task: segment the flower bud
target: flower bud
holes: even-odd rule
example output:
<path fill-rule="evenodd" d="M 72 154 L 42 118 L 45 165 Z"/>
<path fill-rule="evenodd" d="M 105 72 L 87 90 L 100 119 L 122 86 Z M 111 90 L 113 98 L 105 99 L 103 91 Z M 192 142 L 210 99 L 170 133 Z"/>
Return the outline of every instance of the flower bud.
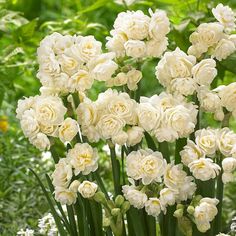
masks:
<path fill-rule="evenodd" d="M 70 190 L 74 192 L 78 192 L 78 188 L 80 184 L 81 183 L 77 180 L 75 180 L 70 184 L 69 189 Z"/>
<path fill-rule="evenodd" d="M 126 201 L 122 204 L 121 209 L 122 213 L 124 213 L 128 211 L 130 207 L 130 203 L 127 201 Z"/>
<path fill-rule="evenodd" d="M 93 199 L 97 202 L 104 204 L 106 204 L 106 200 L 105 195 L 103 192 L 100 191 L 96 193 L 95 194 L 93 197 Z"/>
<path fill-rule="evenodd" d="M 179 218 L 183 216 L 183 209 L 178 209 L 174 212 L 173 216 L 177 218 Z"/>
<path fill-rule="evenodd" d="M 120 207 L 124 202 L 124 197 L 122 195 L 118 195 L 115 200 L 115 203 L 117 207 Z"/>
<path fill-rule="evenodd" d="M 118 216 L 120 213 L 120 209 L 118 208 L 114 208 L 111 210 L 111 214 L 114 216 Z"/>
<path fill-rule="evenodd" d="M 115 205 L 113 201 L 109 200 L 107 202 L 108 207 L 111 209 L 115 208 Z"/>
<path fill-rule="evenodd" d="M 104 217 L 103 220 L 103 227 L 109 227 L 110 225 L 110 219 L 106 217 Z"/>
<path fill-rule="evenodd" d="M 183 204 L 177 204 L 177 211 L 179 209 L 183 209 L 184 208 Z"/>
<path fill-rule="evenodd" d="M 188 213 L 192 215 L 193 213 L 194 215 L 195 208 L 192 206 L 188 206 L 187 211 Z"/>

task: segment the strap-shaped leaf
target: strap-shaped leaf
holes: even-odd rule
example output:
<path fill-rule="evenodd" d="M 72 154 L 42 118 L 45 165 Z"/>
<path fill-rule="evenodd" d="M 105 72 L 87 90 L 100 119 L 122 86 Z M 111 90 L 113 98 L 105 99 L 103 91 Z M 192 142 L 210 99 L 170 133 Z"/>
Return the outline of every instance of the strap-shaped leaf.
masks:
<path fill-rule="evenodd" d="M 65 236 L 69 235 L 67 234 L 61 221 L 61 219 L 54 207 L 51 199 L 47 191 L 42 182 L 36 173 L 31 169 L 29 170 L 33 173 L 37 180 L 39 184 L 42 189 L 43 193 L 44 193 L 47 200 L 53 216 L 59 232 L 61 236 Z"/>

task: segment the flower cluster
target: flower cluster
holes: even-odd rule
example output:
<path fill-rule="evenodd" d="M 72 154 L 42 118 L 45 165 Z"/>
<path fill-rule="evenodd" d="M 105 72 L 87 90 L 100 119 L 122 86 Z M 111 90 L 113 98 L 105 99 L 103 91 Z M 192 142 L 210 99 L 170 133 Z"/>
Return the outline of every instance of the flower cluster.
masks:
<path fill-rule="evenodd" d="M 101 81 L 109 79 L 118 67 L 118 66 L 113 60 L 115 56 L 114 53 L 102 53 L 102 44 L 92 36 L 72 36 L 68 35 L 64 36 L 58 33 L 54 33 L 44 38 L 41 42 L 37 52 L 38 55 L 39 69 L 37 76 L 42 84 L 43 85 L 42 89 L 56 93 L 61 92 L 63 93 L 79 91 L 84 91 L 91 88 L 94 79 Z"/>
<path fill-rule="evenodd" d="M 236 51 L 236 34 L 230 35 L 229 33 L 235 30 L 235 14 L 232 9 L 227 6 L 222 6 L 224 5 L 220 4 L 216 6 L 218 7 L 212 9 L 212 13 L 218 22 L 203 23 L 199 25 L 196 31 L 190 35 L 190 41 L 192 44 L 188 50 L 188 53 L 195 56 L 199 59 L 203 53 L 208 53 L 213 57 L 220 61 L 227 58 L 231 54 Z"/>
<path fill-rule="evenodd" d="M 209 228 L 210 230 L 210 222 L 214 219 L 218 212 L 216 205 L 219 203 L 219 200 L 215 198 L 202 198 L 196 207 L 195 207 L 193 215 L 197 227 L 200 232 L 206 232 Z"/>
<path fill-rule="evenodd" d="M 115 52 L 117 57 L 123 57 L 126 55 L 133 58 L 154 57 L 160 57 L 166 49 L 168 44 L 168 40 L 166 37 L 170 30 L 170 25 L 169 20 L 165 12 L 161 10 L 157 10 L 153 12 L 149 9 L 150 17 L 146 15 L 140 10 L 136 11 L 129 11 L 120 13 L 116 19 L 114 23 L 114 29 L 110 33 L 112 37 L 107 37 L 107 41 L 106 46 L 110 52 Z"/>
<path fill-rule="evenodd" d="M 187 102 L 182 96 L 174 96 L 170 94 L 164 92 L 159 95 L 155 95 L 150 98 L 144 97 L 140 97 L 140 103 L 137 108 L 137 113 L 139 126 L 152 135 L 156 137 L 159 142 L 167 141 L 172 142 L 179 138 L 186 137 L 193 132 L 196 122 L 197 110 L 197 106 Z"/>
<path fill-rule="evenodd" d="M 221 169 L 218 164 L 214 163 L 215 157 L 217 155 L 219 160 L 221 163 L 223 171 L 222 179 L 224 183 L 228 182 L 233 180 L 233 176 L 232 172 L 236 169 L 236 160 L 234 156 L 236 144 L 236 134 L 228 128 L 219 129 L 215 129 L 207 128 L 195 132 L 195 142 L 188 140 L 187 144 L 181 152 L 180 151 L 182 161 L 184 165 L 188 166 L 194 177 L 203 181 L 206 181 L 210 179 L 214 179 L 219 173 Z M 222 155 L 216 153 L 218 152 Z"/>
<path fill-rule="evenodd" d="M 81 183 L 77 180 L 72 181 L 73 175 L 78 176 L 81 172 L 83 175 L 87 175 L 92 172 L 96 171 L 98 165 L 97 160 L 98 162 L 98 157 L 97 150 L 92 148 L 89 144 L 85 143 L 81 144 L 82 143 L 77 143 L 73 148 L 68 151 L 66 158 L 61 158 L 57 164 L 55 165 L 55 169 L 52 175 L 52 182 L 55 188 L 55 199 L 63 204 L 71 205 L 76 201 L 77 195 L 78 190 L 83 197 L 92 195 L 92 193 L 88 194 L 88 191 L 94 190 L 96 192 L 97 186 L 95 183 L 85 182 Z"/>
<path fill-rule="evenodd" d="M 177 48 L 176 47 L 175 51 L 170 52 L 166 52 L 162 58 L 159 62 L 156 67 L 156 76 L 158 80 L 169 92 L 174 93 L 181 94 L 186 96 L 191 95 L 198 90 L 199 86 L 205 86 L 209 87 L 209 86 L 217 75 L 216 62 L 212 59 L 204 59 L 200 61 L 200 62 L 196 64 L 196 59 L 193 55 L 188 55 L 184 52 Z"/>
<path fill-rule="evenodd" d="M 39 229 L 39 233 L 43 235 L 52 236 L 57 236 L 58 234 L 58 230 L 54 219 L 51 213 L 49 213 L 47 214 L 40 219 L 39 220 L 38 225 Z"/>
<path fill-rule="evenodd" d="M 130 186 L 127 185 L 123 186 L 123 192 L 125 197 L 130 203 L 130 204 L 139 209 L 145 207 L 146 212 L 150 215 L 157 217 L 161 211 L 166 212 L 166 207 L 169 205 L 173 205 L 177 202 L 186 201 L 187 199 L 192 197 L 196 189 L 196 185 L 193 181 L 193 177 L 187 175 L 183 168 L 181 164 L 177 165 L 167 164 L 165 160 L 160 152 L 154 152 L 150 149 L 140 150 L 131 152 L 127 157 L 127 175 L 131 178 L 130 181 L 133 184 Z M 135 186 L 134 180 L 141 180 L 143 187 L 141 185 Z M 159 183 L 163 183 L 163 186 L 155 189 L 155 186 Z"/>
<path fill-rule="evenodd" d="M 128 68 L 123 68 L 124 71 L 120 72 L 115 76 L 110 79 L 111 80 L 106 81 L 106 85 L 109 87 L 116 86 L 120 86 L 127 85 L 128 89 L 132 91 L 137 90 L 138 86 L 138 82 L 142 79 L 142 72 L 136 69 L 131 66 L 128 66 Z"/>
<path fill-rule="evenodd" d="M 61 140 L 66 141 L 71 141 L 76 134 L 78 129 L 76 121 L 70 118 L 64 119 L 67 110 L 62 101 L 59 97 L 55 96 L 47 96 L 41 95 L 39 96 L 31 97 L 23 99 L 18 101 L 18 106 L 16 111 L 17 117 L 20 121 L 21 127 L 23 131 L 25 136 L 28 137 L 30 142 L 39 149 L 42 150 L 49 149 L 50 143 L 48 136 L 57 137 L 59 136 Z"/>
<path fill-rule="evenodd" d="M 100 93 L 97 100 L 93 102 L 87 98 L 78 106 L 77 111 L 79 122 L 81 126 L 82 134 L 88 138 L 91 142 L 97 141 L 100 139 L 111 139 L 113 143 L 118 143 L 116 144 L 122 145 L 126 143 L 131 146 L 132 146 L 140 142 L 143 136 L 143 129 L 134 125 L 138 124 L 137 123 L 137 116 L 135 110 L 137 106 L 135 100 L 131 99 L 127 93 L 119 92 L 115 90 L 109 89 L 103 93 Z"/>

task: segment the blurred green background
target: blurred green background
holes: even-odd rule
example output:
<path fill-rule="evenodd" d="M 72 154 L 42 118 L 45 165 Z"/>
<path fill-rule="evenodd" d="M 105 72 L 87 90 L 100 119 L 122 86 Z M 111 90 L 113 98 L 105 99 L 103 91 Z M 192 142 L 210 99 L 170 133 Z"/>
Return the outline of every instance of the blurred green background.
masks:
<path fill-rule="evenodd" d="M 47 154 L 43 155 L 32 146 L 24 137 L 15 116 L 15 111 L 18 98 L 37 94 L 40 84 L 36 77 L 38 67 L 36 57 L 36 51 L 42 38 L 56 31 L 63 34 L 80 34 L 84 35 L 93 34 L 99 40 L 105 43 L 105 38 L 112 28 L 113 22 L 119 12 L 126 10 L 124 6 L 118 5 L 111 0 L 0 0 L 0 235 L 5 236 L 15 235 L 18 229 L 27 227 L 36 228 L 38 218 L 42 217 L 44 213 L 48 211 L 47 203 L 36 181 L 29 172 L 30 167 L 42 174 L 50 172 L 54 166 Z M 139 1 L 129 6 L 130 10 L 142 9 L 147 14 L 149 7 L 154 10 L 158 8 L 166 10 L 171 21 L 172 29 L 168 36 L 170 41 L 169 49 L 173 49 L 177 46 L 185 51 L 189 46 L 188 37 L 200 23 L 214 21 L 210 10 L 220 2 L 236 9 L 236 0 L 227 1 L 193 0 L 162 0 Z M 148 95 L 159 93 L 161 88 L 154 76 L 154 69 L 158 59 L 146 61 L 143 67 L 144 81 L 142 85 L 141 95 Z M 213 86 L 215 87 L 220 84 L 235 81 L 236 67 L 236 56 L 232 55 L 227 61 L 220 62 L 217 66 L 220 72 Z M 236 212 L 236 183 L 228 184 L 225 191 L 224 218 L 224 227 L 227 228 L 233 216 Z M 202 118 L 204 126 L 210 125 L 217 126 L 209 113 Z M 106 89 L 103 85 L 98 84 L 91 90 L 91 95 L 95 96 L 96 92 Z M 235 128 L 235 122 L 231 120 L 231 127 Z M 104 163 L 104 171 L 109 168 Z M 109 181 L 109 172 L 107 178 Z"/>

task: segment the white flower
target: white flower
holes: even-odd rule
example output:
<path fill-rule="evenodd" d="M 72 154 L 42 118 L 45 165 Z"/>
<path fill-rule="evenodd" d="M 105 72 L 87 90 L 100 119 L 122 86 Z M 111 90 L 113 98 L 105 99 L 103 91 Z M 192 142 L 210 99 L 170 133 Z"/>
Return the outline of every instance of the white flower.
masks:
<path fill-rule="evenodd" d="M 161 202 L 164 206 L 169 205 L 171 206 L 175 204 L 176 198 L 176 194 L 177 196 L 178 192 L 173 190 L 169 188 L 163 188 L 160 192 L 160 200 Z"/>
<path fill-rule="evenodd" d="M 112 141 L 114 144 L 123 145 L 127 142 L 128 136 L 128 134 L 126 132 L 122 131 L 120 132 L 116 135 L 112 137 Z"/>
<path fill-rule="evenodd" d="M 30 143 L 40 150 L 42 151 L 47 150 L 50 148 L 50 142 L 47 136 L 43 133 L 39 132 L 36 136 L 32 137 L 31 136 L 29 140 L 30 142 Z"/>
<path fill-rule="evenodd" d="M 75 176 L 76 175 L 78 175 L 81 171 L 83 175 L 87 175 L 92 172 L 96 171 L 97 167 L 98 169 L 98 164 L 97 162 L 98 158 L 98 154 L 96 149 L 94 149 L 87 143 L 77 143 L 74 147 L 68 151 L 67 158 L 68 158 L 70 163 L 74 169 Z"/>
<path fill-rule="evenodd" d="M 216 66 L 216 62 L 212 59 L 204 59 L 202 60 L 192 68 L 192 72 L 194 80 L 200 85 L 204 85 L 209 86 L 217 74 Z"/>
<path fill-rule="evenodd" d="M 68 187 L 69 184 L 72 178 L 72 167 L 69 163 L 67 158 L 61 158 L 58 163 L 55 165 L 55 169 L 52 175 L 52 182 L 55 187 L 64 187 L 64 188 Z"/>
<path fill-rule="evenodd" d="M 188 139 L 186 147 L 185 145 L 184 148 L 180 153 L 181 157 L 181 159 L 182 163 L 187 166 L 192 162 L 199 159 L 204 157 L 205 156 L 203 152 L 193 141 L 189 140 Z"/>
<path fill-rule="evenodd" d="M 129 90 L 135 90 L 139 87 L 137 86 L 138 82 L 142 79 L 142 72 L 138 70 L 134 69 L 132 69 L 126 74 L 127 78 L 127 85 Z"/>
<path fill-rule="evenodd" d="M 81 183 L 77 180 L 75 180 L 70 184 L 69 189 L 70 190 L 76 192 L 78 192 L 78 188 L 80 184 Z"/>
<path fill-rule="evenodd" d="M 127 136 L 128 134 L 127 141 L 127 146 L 133 146 L 141 142 L 141 141 L 144 136 L 143 132 L 145 131 L 140 127 L 136 126 L 134 126 L 130 128 L 127 131 Z"/>
<path fill-rule="evenodd" d="M 63 55 L 59 56 L 59 61 L 62 71 L 70 75 L 74 74 L 78 68 L 79 64 L 79 63 L 75 58 L 67 56 L 65 54 L 61 54 Z"/>
<path fill-rule="evenodd" d="M 207 181 L 207 180 L 216 178 L 217 174 L 218 176 L 221 169 L 220 166 L 219 166 L 213 162 L 213 160 L 209 158 L 201 158 L 197 160 L 190 163 L 188 166 L 194 177 L 203 181 Z"/>
<path fill-rule="evenodd" d="M 218 23 L 212 22 L 214 23 L 203 23 L 198 26 L 197 31 L 191 34 L 190 37 L 190 42 L 192 43 L 194 47 L 196 47 L 199 52 L 200 55 L 205 52 L 207 52 L 208 48 L 216 45 L 222 38 L 224 34 L 223 35 L 223 31 L 224 27 Z"/>
<path fill-rule="evenodd" d="M 236 134 L 228 128 L 226 127 L 222 129 L 218 132 L 217 144 L 220 151 L 225 157 L 230 156 L 231 153 L 233 148 L 236 144 Z"/>
<path fill-rule="evenodd" d="M 109 53 L 105 53 L 98 56 L 89 62 L 88 66 L 90 71 L 93 78 L 99 81 L 106 81 L 110 79 L 116 70 L 117 70 L 118 66 L 113 60 L 115 57 L 115 53 L 111 52 Z"/>
<path fill-rule="evenodd" d="M 44 235 L 53 236 L 57 236 L 58 234 L 58 230 L 54 219 L 51 213 L 49 213 L 47 214 L 40 219 L 39 220 L 38 225 L 39 229 L 39 233 Z"/>
<path fill-rule="evenodd" d="M 178 190 L 184 181 L 187 175 L 185 171 L 181 170 L 183 169 L 183 166 L 181 164 L 177 165 L 172 165 L 168 164 L 164 177 L 164 184 L 169 188 L 173 190 Z"/>
<path fill-rule="evenodd" d="M 178 48 L 176 48 L 175 51 L 171 52 L 166 52 L 162 58 L 159 62 L 156 67 L 156 73 L 155 73 L 157 78 L 162 85 L 169 88 L 171 80 L 177 78 L 187 78 L 192 76 L 191 72 L 192 68 L 196 62 L 196 58 L 194 56 L 190 56 L 186 54 Z"/>
<path fill-rule="evenodd" d="M 77 112 L 78 120 L 79 124 L 83 126 L 89 126 L 94 125 L 97 119 L 97 109 L 96 105 L 92 101 L 87 98 L 81 103 L 80 103 L 76 111 Z"/>
<path fill-rule="evenodd" d="M 217 147 L 217 142 L 216 144 L 217 136 L 216 131 L 212 129 L 208 128 L 209 129 L 202 129 L 195 132 L 195 141 L 199 148 L 203 150 L 206 155 L 211 157 L 212 156 L 215 154 Z"/>
<path fill-rule="evenodd" d="M 141 149 L 137 151 L 133 151 L 130 153 L 129 154 L 126 159 L 127 175 L 132 178 L 136 180 L 140 179 L 141 177 L 141 173 L 140 164 L 141 160 L 145 154 L 146 152 L 143 150 Z"/>
<path fill-rule="evenodd" d="M 190 114 L 188 109 L 182 105 L 179 105 L 172 108 L 166 110 L 164 114 L 164 119 L 168 127 L 172 128 L 174 131 L 178 133 L 179 137 L 184 137 L 193 132 L 194 131 L 195 123 L 192 119 L 192 114 Z"/>
<path fill-rule="evenodd" d="M 150 103 L 146 102 L 142 102 L 138 105 L 137 110 L 137 112 L 139 123 L 140 126 L 147 131 L 150 131 L 154 129 L 155 128 L 159 127 L 162 117 L 163 112 L 161 108 L 157 109 L 153 107 Z"/>
<path fill-rule="evenodd" d="M 80 69 L 74 74 L 72 75 L 68 81 L 68 88 L 70 92 L 81 91 L 85 91 L 83 90 L 89 89 L 91 88 L 93 83 L 93 79 L 92 77 L 86 69 Z"/>
<path fill-rule="evenodd" d="M 151 9 L 149 9 L 149 12 L 151 16 L 151 18 L 149 26 L 149 34 L 151 38 L 155 38 L 157 40 L 161 40 L 169 33 L 170 29 L 170 23 L 165 11 L 161 10 L 157 10 L 153 13 Z"/>
<path fill-rule="evenodd" d="M 98 122 L 96 127 L 101 135 L 104 139 L 108 139 L 111 138 L 119 133 L 123 128 L 125 124 L 123 120 L 115 115 L 111 114 L 107 114 L 109 115 L 103 115 Z"/>
<path fill-rule="evenodd" d="M 172 79 L 169 85 L 169 90 L 173 92 L 173 93 L 180 94 L 186 96 L 191 95 L 196 91 L 197 87 L 197 85 L 195 81 L 191 77 L 187 77 L 185 78 L 178 78 Z"/>
<path fill-rule="evenodd" d="M 168 44 L 168 39 L 169 38 L 165 37 L 162 39 L 158 40 L 152 39 L 146 42 L 146 52 L 147 56 L 152 57 L 159 57 L 164 53 L 162 52 L 166 51 Z"/>
<path fill-rule="evenodd" d="M 217 5 L 216 8 L 213 8 L 212 11 L 213 14 L 216 19 L 227 29 L 231 31 L 235 29 L 235 14 L 232 9 L 228 6 L 225 6 L 221 3 Z"/>
<path fill-rule="evenodd" d="M 59 97 L 51 96 L 38 96 L 35 102 L 34 107 L 36 116 L 38 121 L 42 124 L 46 126 L 56 125 L 60 125 L 63 121 L 64 120 L 64 116 L 67 110 L 63 104 L 61 99 Z"/>
<path fill-rule="evenodd" d="M 63 187 L 56 187 L 55 190 L 55 197 L 56 201 L 60 202 L 63 205 L 71 205 L 75 203 L 76 202 L 77 194 L 76 192 L 70 190 Z"/>
<path fill-rule="evenodd" d="M 160 214 L 162 210 L 166 210 L 165 209 L 162 205 L 161 201 L 158 198 L 154 197 L 153 198 L 149 198 L 147 202 L 146 200 L 145 207 L 145 211 L 146 211 L 148 215 L 150 215 L 154 217 L 156 217 Z"/>
<path fill-rule="evenodd" d="M 107 105 L 107 108 L 110 113 L 110 114 L 114 115 L 118 118 L 125 120 L 127 123 L 132 122 L 133 117 L 136 106 L 136 102 L 130 98 L 128 94 L 124 93 L 117 94 L 114 90 L 113 93 L 111 97 L 111 99 Z"/>
<path fill-rule="evenodd" d="M 231 236 L 228 234 L 220 233 L 215 236 Z"/>
<path fill-rule="evenodd" d="M 18 100 L 16 112 L 16 116 L 18 119 L 22 119 L 22 117 L 25 111 L 30 110 L 33 106 L 35 99 L 36 98 L 38 97 L 36 96 L 37 97 L 32 97 L 26 98 L 19 100 Z"/>
<path fill-rule="evenodd" d="M 90 198 L 94 196 L 96 192 L 98 187 L 97 184 L 94 183 L 89 181 L 84 181 L 79 185 L 78 190 L 80 194 L 81 194 L 83 198 Z"/>
<path fill-rule="evenodd" d="M 141 192 L 141 191 L 136 190 L 133 186 L 130 186 L 126 185 L 122 187 L 124 195 L 124 196 L 130 203 L 130 204 L 136 208 L 140 209 L 144 207 L 146 202 L 148 199 L 146 194 Z"/>
<path fill-rule="evenodd" d="M 134 58 L 138 58 L 145 57 L 146 53 L 146 46 L 144 42 L 139 40 L 128 40 L 124 45 L 126 53 L 126 55 Z"/>
<path fill-rule="evenodd" d="M 115 30 L 120 30 L 124 32 L 127 36 L 130 39 L 137 40 L 141 40 L 146 39 L 148 35 L 150 18 L 143 13 L 143 12 L 139 10 L 137 11 L 129 11 L 120 13 L 116 19 L 114 23 L 114 26 Z"/>
<path fill-rule="evenodd" d="M 78 126 L 76 121 L 68 117 L 64 121 L 61 125 L 59 129 L 59 137 L 62 142 L 66 142 L 66 141 L 68 142 L 72 141 L 73 137 L 74 138 L 78 131 Z"/>
<path fill-rule="evenodd" d="M 113 81 L 114 81 L 114 85 L 117 86 L 121 86 L 126 84 L 128 80 L 128 78 L 127 74 L 126 74 L 122 72 L 121 72 L 117 74 Z"/>
<path fill-rule="evenodd" d="M 232 111 L 234 116 L 236 117 L 235 110 L 236 112 L 236 82 L 233 82 L 228 85 L 221 88 L 219 92 L 219 95 L 221 99 L 222 103 L 222 104 L 228 111 Z"/>
<path fill-rule="evenodd" d="M 26 228 L 26 230 L 21 229 L 21 230 L 17 232 L 17 235 L 22 236 L 34 236 L 34 230 L 33 230 Z"/>
<path fill-rule="evenodd" d="M 236 48 L 234 44 L 231 40 L 227 39 L 221 39 L 217 45 L 213 53 L 213 57 L 214 57 L 218 60 L 220 61 L 227 58 L 230 55 L 236 51 Z"/>
<path fill-rule="evenodd" d="M 125 50 L 124 45 L 125 43 L 128 39 L 126 34 L 122 31 L 118 31 L 112 30 L 111 33 L 112 37 L 106 37 L 107 42 L 106 44 L 106 48 L 110 51 L 116 53 L 116 57 L 121 57 L 125 56 Z"/>
<path fill-rule="evenodd" d="M 31 138 L 36 136 L 39 131 L 40 127 L 36 118 L 36 115 L 34 110 L 32 109 L 28 110 L 26 110 L 23 114 L 20 121 L 21 127 L 22 130 L 25 136 Z"/>
<path fill-rule="evenodd" d="M 176 193 L 175 200 L 177 202 L 181 201 L 185 201 L 189 198 L 193 198 L 192 197 L 196 190 L 196 185 L 193 181 L 193 177 L 189 176 L 187 176 L 186 172 L 182 170 L 183 166 L 180 164 L 176 165 L 168 164 L 166 171 L 164 175 L 164 184 L 171 190 Z"/>
<path fill-rule="evenodd" d="M 236 159 L 232 157 L 226 157 L 228 158 L 224 158 L 222 162 L 222 167 L 224 172 L 233 172 L 236 168 Z"/>
<path fill-rule="evenodd" d="M 72 49 L 74 52 L 74 54 L 77 54 L 77 57 L 84 62 L 88 62 L 93 58 L 98 55 L 101 54 L 101 50 L 102 44 L 95 39 L 94 36 L 88 36 L 82 37 L 80 36 L 78 40 L 78 44 L 73 47 Z"/>
<path fill-rule="evenodd" d="M 197 94 L 200 105 L 205 111 L 215 113 L 214 118 L 218 120 L 223 120 L 224 116 L 223 109 L 222 110 L 221 100 L 218 95 L 218 94 L 213 91 L 211 91 L 207 88 L 204 86 L 200 86 L 198 90 L 198 94 Z"/>
<path fill-rule="evenodd" d="M 199 231 L 204 233 L 205 232 L 209 229 L 210 229 L 210 222 L 214 219 L 218 212 L 216 205 L 217 205 L 219 201 L 215 198 L 216 199 L 206 198 L 202 198 L 199 205 L 195 207 L 194 216 L 195 222 L 197 227 Z"/>
<path fill-rule="evenodd" d="M 142 180 L 143 185 L 147 185 L 154 181 L 160 182 L 158 181 L 162 180 L 160 178 L 163 176 L 167 166 L 166 160 L 164 159 L 161 153 L 156 151 L 157 152 L 151 152 L 148 154 L 142 157 L 139 164 L 140 168 L 140 172 Z"/>
<path fill-rule="evenodd" d="M 235 181 L 234 180 L 234 176 L 233 173 L 227 172 L 226 172 L 222 174 L 222 182 L 225 184 L 231 182 Z"/>

